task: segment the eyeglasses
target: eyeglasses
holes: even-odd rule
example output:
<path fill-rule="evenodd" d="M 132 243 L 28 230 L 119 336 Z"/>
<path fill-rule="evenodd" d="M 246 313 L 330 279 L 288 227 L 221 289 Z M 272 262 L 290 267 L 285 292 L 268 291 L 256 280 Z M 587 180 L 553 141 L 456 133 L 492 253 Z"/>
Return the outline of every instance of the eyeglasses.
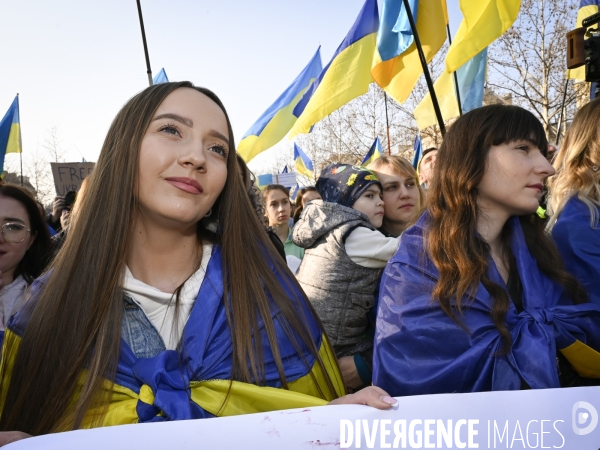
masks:
<path fill-rule="evenodd" d="M 15 243 L 19 243 L 25 240 L 28 234 L 32 230 L 27 229 L 25 225 L 18 223 L 4 223 L 1 228 L 1 233 L 3 237 L 6 242 Z"/>

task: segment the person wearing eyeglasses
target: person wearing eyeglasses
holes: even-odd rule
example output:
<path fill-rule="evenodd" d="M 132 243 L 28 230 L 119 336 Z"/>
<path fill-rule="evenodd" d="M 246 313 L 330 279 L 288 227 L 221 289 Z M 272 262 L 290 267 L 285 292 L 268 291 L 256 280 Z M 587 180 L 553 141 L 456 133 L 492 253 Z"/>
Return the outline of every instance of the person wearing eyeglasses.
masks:
<path fill-rule="evenodd" d="M 8 184 L 0 184 L 0 322 L 0 329 L 4 330 L 12 314 L 16 309 L 25 292 L 28 285 L 41 274 L 47 263 L 50 256 L 51 241 L 47 227 L 35 200 L 29 192 L 20 187 Z"/>

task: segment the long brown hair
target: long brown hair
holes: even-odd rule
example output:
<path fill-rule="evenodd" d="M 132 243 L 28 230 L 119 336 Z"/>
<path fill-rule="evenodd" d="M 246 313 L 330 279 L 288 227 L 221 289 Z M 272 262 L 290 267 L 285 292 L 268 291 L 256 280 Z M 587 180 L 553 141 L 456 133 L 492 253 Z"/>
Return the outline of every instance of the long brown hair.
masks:
<path fill-rule="evenodd" d="M 510 348 L 510 333 L 505 324 L 505 317 L 510 305 L 510 298 L 505 288 L 491 281 L 487 273 L 490 249 L 487 243 L 478 236 L 476 228 L 479 211 L 477 204 L 477 189 L 485 173 L 488 154 L 491 147 L 518 140 L 530 141 L 546 154 L 548 144 L 541 123 L 529 112 L 517 106 L 491 105 L 466 113 L 454 123 L 446 135 L 437 156 L 432 184 L 427 199 L 430 221 L 426 238 L 430 257 L 440 273 L 432 298 L 438 302 L 445 313 L 460 325 L 464 326 L 460 317 L 465 307 L 463 296 L 470 300 L 474 297 L 478 284 L 482 283 L 493 299 L 491 315 L 495 325 L 502 335 L 505 351 Z M 519 217 L 527 245 L 539 268 L 545 275 L 563 285 L 567 294 L 575 303 L 586 300 L 586 293 L 573 277 L 563 270 L 562 261 L 554 243 L 543 231 L 544 223 L 536 214 Z M 508 252 L 509 232 L 506 225 L 500 238 Z"/>
<path fill-rule="evenodd" d="M 85 414 L 91 410 L 106 411 L 110 397 L 102 384 L 114 379 L 119 356 L 122 313 L 122 281 L 136 207 L 137 171 L 141 141 L 158 107 L 169 94 L 179 88 L 194 88 L 211 99 L 223 110 L 228 124 L 230 149 L 227 159 L 228 176 L 224 188 L 212 209 L 212 216 L 198 223 L 198 239 L 221 243 L 224 295 L 227 316 L 233 343 L 232 379 L 257 384 L 264 384 L 264 366 L 259 317 L 263 322 L 283 386 L 287 386 L 271 313 L 273 307 L 279 310 L 278 319 L 294 347 L 308 348 L 326 374 L 324 367 L 306 324 L 308 319 L 298 306 L 309 303 L 304 296 L 290 299 L 283 287 L 293 287 L 296 292 L 302 292 L 294 277 L 270 244 L 251 205 L 238 172 L 232 129 L 223 104 L 212 92 L 187 82 L 153 85 L 132 98 L 119 112 L 111 125 L 77 217 L 64 246 L 47 275 L 47 280 L 36 302 L 29 302 L 31 316 L 16 354 L 3 354 L 6 361 L 14 357 L 13 375 L 2 373 L 5 400 L 0 425 L 1 430 L 20 430 L 34 435 L 77 428 L 81 425 Z M 204 221 L 218 218 L 220 235 L 209 232 Z M 268 259 L 285 281 L 282 286 L 274 275 Z M 328 379 L 329 396 L 336 396 L 332 381 Z M 78 381 L 85 371 L 83 388 L 78 388 Z M 103 413 L 94 418 L 100 424 Z"/>

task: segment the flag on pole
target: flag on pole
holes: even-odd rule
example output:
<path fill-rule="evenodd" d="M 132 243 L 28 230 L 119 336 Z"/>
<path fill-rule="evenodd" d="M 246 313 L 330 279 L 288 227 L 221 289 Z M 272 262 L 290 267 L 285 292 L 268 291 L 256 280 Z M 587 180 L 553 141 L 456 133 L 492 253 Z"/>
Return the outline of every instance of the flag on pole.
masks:
<path fill-rule="evenodd" d="M 311 160 L 295 142 L 294 145 L 294 152 L 293 159 L 294 159 L 297 172 L 304 175 L 312 180 L 314 177 L 314 170 L 313 163 Z"/>
<path fill-rule="evenodd" d="M 414 151 L 414 155 L 412 165 L 415 170 L 417 171 L 420 160 L 422 157 L 423 148 L 422 147 L 422 140 L 421 135 L 417 134 L 414 141 L 413 147 Z"/>
<path fill-rule="evenodd" d="M 400 103 L 404 103 L 412 91 L 423 71 L 418 52 L 404 5 L 402 0 L 383 0 L 382 21 L 377 38 L 377 48 L 374 58 L 371 73 L 375 81 L 393 98 Z M 446 28 L 447 21 L 446 0 L 408 0 L 427 62 L 429 63 L 442 46 L 446 39 Z"/>
<path fill-rule="evenodd" d="M 283 139 L 290 130 L 298 118 L 293 114 L 293 110 L 309 87 L 322 71 L 320 46 L 307 65 L 286 90 L 280 96 L 259 118 L 250 128 L 243 137 L 238 146 L 238 152 L 246 162 L 252 160 L 255 156 L 273 146 Z"/>
<path fill-rule="evenodd" d="M 457 76 L 462 112 L 465 113 L 482 106 L 484 93 L 484 85 L 486 77 L 487 59 L 487 48 L 473 58 L 458 69 Z M 435 83 L 434 87 L 444 121 L 460 116 L 453 73 L 444 70 Z M 423 99 L 413 112 L 419 129 L 423 129 L 438 123 L 429 92 Z"/>
<path fill-rule="evenodd" d="M 281 173 L 288 173 L 288 166 L 286 165 L 282 171 Z"/>
<path fill-rule="evenodd" d="M 367 166 L 377 159 L 382 156 L 382 149 L 379 137 L 377 137 L 370 148 L 363 160 L 361 166 L 365 167 Z"/>
<path fill-rule="evenodd" d="M 22 153 L 22 147 L 20 130 L 19 109 L 18 94 L 0 123 L 0 174 L 3 174 L 3 166 L 6 153 Z"/>
<path fill-rule="evenodd" d="M 578 11 L 576 24 L 575 28 L 578 28 L 582 26 L 582 21 L 589 16 L 594 14 L 600 11 L 600 0 L 580 0 L 579 10 Z M 567 78 L 572 79 L 585 80 L 585 65 L 579 68 L 567 70 Z"/>
<path fill-rule="evenodd" d="M 354 24 L 345 38 L 336 51 L 332 59 L 295 107 L 293 113 L 298 119 L 289 134 L 290 139 L 300 133 L 308 133 L 313 125 L 334 111 L 355 98 L 366 93 L 373 79 L 370 72 L 376 41 L 376 36 L 379 25 L 378 9 L 376 0 L 366 0 Z"/>
<path fill-rule="evenodd" d="M 294 203 L 296 200 L 297 196 L 300 189 L 298 184 L 295 185 L 295 186 L 290 189 L 290 198 Z"/>
<path fill-rule="evenodd" d="M 446 68 L 449 73 L 454 72 L 482 51 L 511 27 L 518 15 L 521 0 L 460 0 L 460 5 L 464 18 L 448 51 L 446 58 Z"/>
<path fill-rule="evenodd" d="M 158 84 L 169 82 L 167 75 L 164 68 L 162 68 L 158 74 L 154 77 L 153 81 L 153 85 Z"/>

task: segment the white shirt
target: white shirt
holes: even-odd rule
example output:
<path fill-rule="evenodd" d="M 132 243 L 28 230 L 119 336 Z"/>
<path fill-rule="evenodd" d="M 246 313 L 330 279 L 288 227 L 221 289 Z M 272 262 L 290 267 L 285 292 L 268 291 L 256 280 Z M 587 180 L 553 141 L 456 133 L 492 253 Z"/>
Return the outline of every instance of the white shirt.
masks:
<path fill-rule="evenodd" d="M 142 309 L 150 321 L 159 332 L 167 349 L 174 350 L 182 336 L 184 328 L 205 276 L 206 270 L 212 253 L 212 245 L 204 244 L 201 266 L 184 284 L 181 290 L 178 315 L 177 334 L 174 335 L 175 294 L 162 291 L 141 281 L 134 278 L 128 267 L 126 269 L 123 289 Z"/>
<path fill-rule="evenodd" d="M 381 232 L 364 227 L 356 227 L 347 237 L 345 243 L 345 249 L 347 254 L 353 262 L 364 267 L 371 268 L 383 268 L 395 253 L 399 245 L 400 237 L 386 237 Z"/>

